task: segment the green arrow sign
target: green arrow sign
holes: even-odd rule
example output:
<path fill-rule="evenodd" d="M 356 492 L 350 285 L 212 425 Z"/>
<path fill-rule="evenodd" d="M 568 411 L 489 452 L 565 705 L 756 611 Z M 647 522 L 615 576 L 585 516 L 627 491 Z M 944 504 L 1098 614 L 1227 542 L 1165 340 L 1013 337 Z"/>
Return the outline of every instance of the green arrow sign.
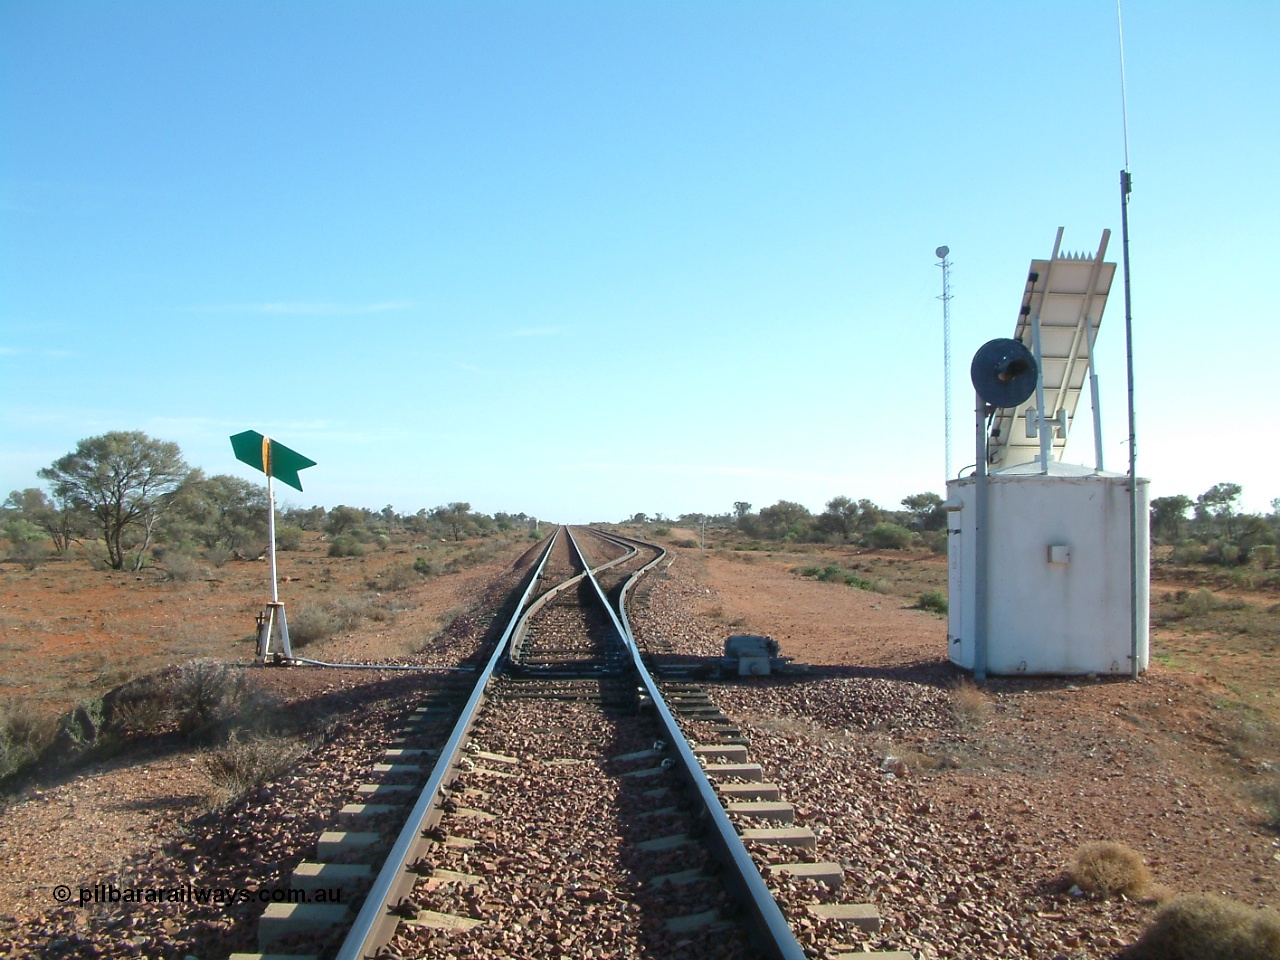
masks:
<path fill-rule="evenodd" d="M 272 477 L 288 484 L 301 492 L 302 488 L 298 474 L 299 470 L 314 466 L 315 462 L 278 442 L 255 431 L 249 430 L 230 437 L 236 458 Z"/>

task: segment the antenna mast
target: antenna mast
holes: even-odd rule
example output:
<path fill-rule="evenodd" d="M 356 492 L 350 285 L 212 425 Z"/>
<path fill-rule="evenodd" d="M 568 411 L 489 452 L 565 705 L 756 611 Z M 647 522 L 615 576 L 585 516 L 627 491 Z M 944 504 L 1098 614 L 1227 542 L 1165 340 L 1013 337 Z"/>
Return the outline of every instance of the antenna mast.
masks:
<path fill-rule="evenodd" d="M 948 246 L 939 246 L 935 252 L 940 261 L 937 265 L 942 268 L 943 292 L 939 298 L 943 303 L 944 376 L 945 461 L 945 481 L 952 479 L 951 365 L 950 346 L 951 340 L 950 329 L 949 303 L 952 298 L 949 281 L 949 271 L 952 264 L 947 258 L 949 251 Z"/>

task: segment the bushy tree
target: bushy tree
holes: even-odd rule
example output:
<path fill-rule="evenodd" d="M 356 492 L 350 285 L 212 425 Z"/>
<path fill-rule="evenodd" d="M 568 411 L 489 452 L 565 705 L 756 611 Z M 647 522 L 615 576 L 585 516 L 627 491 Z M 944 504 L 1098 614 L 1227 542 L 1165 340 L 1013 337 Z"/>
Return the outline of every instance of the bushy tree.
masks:
<path fill-rule="evenodd" d="M 65 497 L 56 496 L 51 498 L 42 490 L 33 487 L 11 492 L 0 509 L 7 518 L 20 519 L 35 526 L 53 541 L 55 549 L 60 553 L 64 553 L 72 542 L 76 542 L 86 535 L 91 528 L 91 519 L 88 514 Z"/>
<path fill-rule="evenodd" d="M 911 495 L 902 499 L 901 503 L 910 516 L 910 525 L 913 529 L 924 531 L 943 529 L 946 525 L 946 513 L 942 506 L 943 500 L 937 493 L 925 492 Z"/>
<path fill-rule="evenodd" d="M 1161 543 L 1175 543 L 1182 539 L 1187 511 L 1193 506 L 1193 501 L 1184 494 L 1153 498 L 1150 503 L 1150 526 L 1152 539 Z"/>
<path fill-rule="evenodd" d="M 139 431 L 121 432 L 117 431 L 79 441 L 75 450 L 39 471 L 39 476 L 51 484 L 54 496 L 91 515 L 102 533 L 111 568 L 124 569 L 125 553 L 136 548 L 135 570 L 139 569 L 157 523 L 172 504 L 178 491 L 193 473 L 183 459 L 178 444 L 154 439 Z"/>

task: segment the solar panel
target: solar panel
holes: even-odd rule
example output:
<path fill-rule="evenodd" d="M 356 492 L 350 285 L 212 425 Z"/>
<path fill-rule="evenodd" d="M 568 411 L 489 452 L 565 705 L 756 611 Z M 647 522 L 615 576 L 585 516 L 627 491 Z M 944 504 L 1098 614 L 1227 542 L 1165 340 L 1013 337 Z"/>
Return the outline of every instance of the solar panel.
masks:
<path fill-rule="evenodd" d="M 1043 388 L 1017 407 L 999 409 L 992 423 L 988 454 L 992 469 L 1012 466 L 1038 459 L 1042 454 L 1037 399 L 1042 394 L 1050 441 L 1048 453 L 1053 460 L 1061 459 L 1079 399 L 1088 375 L 1094 342 L 1117 266 L 1103 260 L 1111 231 L 1105 229 L 1096 254 L 1061 253 L 1062 227 L 1059 231 L 1050 260 L 1032 260 L 1014 333 L 1039 359 Z M 1039 349 L 1035 346 L 1037 320 L 1039 329 Z"/>

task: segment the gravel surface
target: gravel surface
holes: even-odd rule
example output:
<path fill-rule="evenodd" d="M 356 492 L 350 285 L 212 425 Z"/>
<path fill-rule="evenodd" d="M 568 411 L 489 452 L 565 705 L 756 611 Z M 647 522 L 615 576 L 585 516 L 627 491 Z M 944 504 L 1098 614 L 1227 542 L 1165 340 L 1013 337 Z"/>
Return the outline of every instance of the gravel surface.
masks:
<path fill-rule="evenodd" d="M 674 781 L 674 773 L 629 777 L 625 774 L 653 768 L 659 759 L 650 752 L 658 727 L 632 710 L 602 712 L 597 704 L 560 700 L 504 699 L 500 691 L 473 735 L 473 761 L 452 785 L 452 812 L 443 816 L 430 867 L 479 878 L 462 882 L 432 878 L 420 882 L 414 894 L 417 908 L 482 921 L 471 931 L 446 935 L 428 926 L 403 925 L 392 947 L 405 956 L 460 957 L 587 957 L 738 958 L 752 955 L 737 926 L 713 927 L 683 934 L 666 931 L 665 920 L 726 907 L 726 895 L 719 882 L 708 878 L 680 886 L 651 887 L 647 881 L 664 874 L 708 865 L 708 854 L 696 843 L 667 851 L 644 851 L 637 843 L 693 831 L 695 823 L 675 792 L 653 793 Z M 643 757 L 617 759 L 640 751 Z"/>
<path fill-rule="evenodd" d="M 999 957 L 1112 960 L 1153 915 L 1151 903 L 1073 896 L 1063 868 L 1081 842 L 1108 839 L 1123 841 L 1141 852 L 1159 883 L 1179 892 L 1215 891 L 1255 905 L 1280 903 L 1280 840 L 1263 826 L 1247 792 L 1222 774 L 1235 759 L 1211 733 L 1215 699 L 1206 685 L 1155 666 L 1141 684 L 1099 681 L 993 681 L 982 689 L 979 715 L 956 713 L 958 673 L 944 659 L 942 621 L 890 598 L 800 579 L 776 566 L 704 559 L 688 553 L 637 591 L 631 617 L 641 641 L 676 658 L 719 657 L 728 632 L 760 632 L 783 638 L 783 653 L 819 666 L 808 678 L 703 687 L 747 735 L 750 754 L 819 839 L 811 859 L 841 863 L 845 884 L 835 892 L 805 882 L 769 880 L 800 938 L 817 958 L 865 948 L 910 950 L 920 960 Z M 198 813 L 204 783 L 187 748 L 154 743 L 29 792 L 6 810 L 0 837 L 0 956 L 223 958 L 232 950 L 253 949 L 260 906 L 151 905 L 59 907 L 49 901 L 53 884 L 94 884 L 282 886 L 367 772 L 432 677 L 286 669 L 261 671 L 277 693 L 326 729 L 310 755 L 227 810 Z M 735 934 L 671 939 L 659 920 L 681 908 L 719 901 L 715 885 L 649 895 L 642 881 L 677 858 L 628 859 L 627 849 L 649 829 L 677 829 L 682 813 L 641 818 L 658 800 L 632 789 L 616 756 L 649 740 L 591 705 L 519 701 L 520 724 L 478 730 L 477 747 L 518 758 L 515 766 L 479 762 L 455 783 L 454 803 L 483 813 L 530 812 L 511 821 L 451 813 L 447 833 L 477 841 L 469 848 L 440 846 L 438 868 L 481 875 L 483 887 L 443 883 L 415 892 L 422 906 L 487 920 L 471 934 L 447 938 L 419 927 L 411 938 L 434 956 L 750 956 Z M 483 604 L 442 632 L 407 611 L 396 626 L 416 626 L 413 662 L 441 666 L 476 657 L 530 560 L 528 554 L 454 594 L 448 609 Z M 875 903 L 886 923 L 874 936 L 808 914 L 808 904 L 824 901 Z M 328 641 L 325 659 L 402 658 L 405 640 L 368 632 Z M 511 852 L 532 836 L 532 858 Z M 781 855 L 752 845 L 761 864 Z M 711 741 L 709 728 L 692 724 L 692 735 Z"/>

